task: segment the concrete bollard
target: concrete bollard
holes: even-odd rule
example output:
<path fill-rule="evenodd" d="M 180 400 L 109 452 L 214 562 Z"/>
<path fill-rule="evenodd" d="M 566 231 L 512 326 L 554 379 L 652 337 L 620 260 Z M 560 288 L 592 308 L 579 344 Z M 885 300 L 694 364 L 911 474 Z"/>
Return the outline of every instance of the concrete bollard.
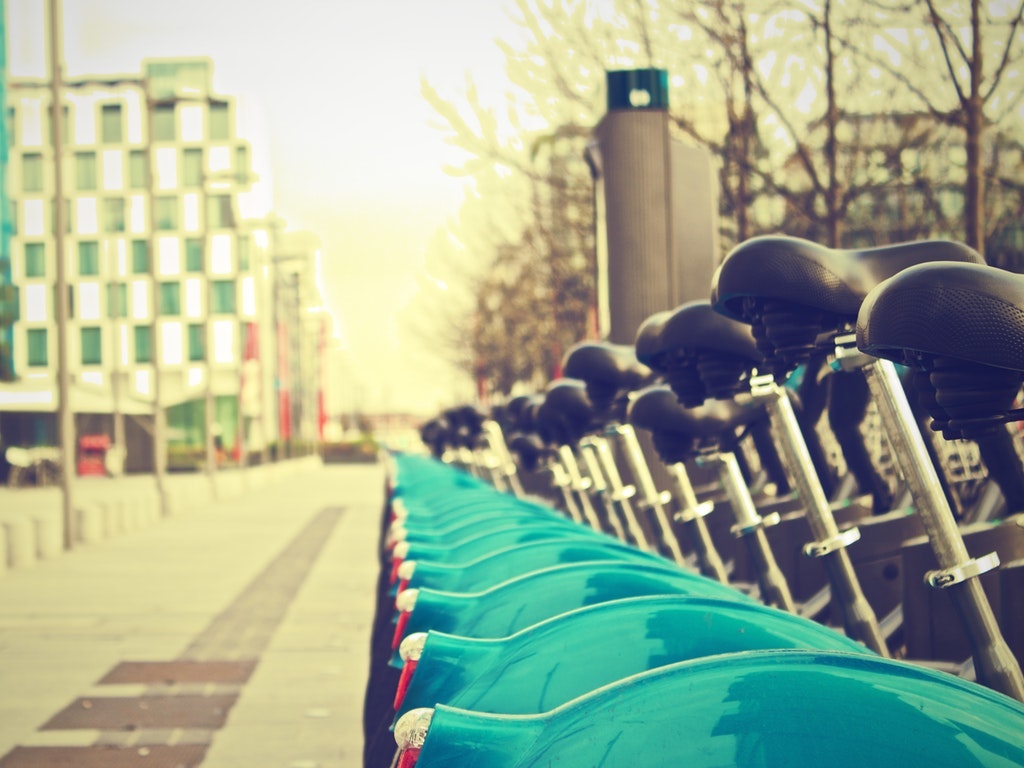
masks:
<path fill-rule="evenodd" d="M 33 511 L 32 520 L 35 528 L 36 550 L 37 558 L 41 560 L 58 556 L 64 549 L 64 523 L 62 510 L 54 508 L 40 508 Z"/>
<path fill-rule="evenodd" d="M 35 527 L 31 518 L 27 514 L 9 513 L 0 515 L 0 527 L 4 528 L 6 533 L 6 547 L 5 558 L 7 566 L 12 569 L 29 567 L 35 564 L 37 547 Z"/>
<path fill-rule="evenodd" d="M 103 540 L 106 534 L 105 514 L 104 509 L 99 502 L 79 502 L 78 506 L 75 511 L 77 520 L 78 541 L 82 543 L 94 543 Z"/>

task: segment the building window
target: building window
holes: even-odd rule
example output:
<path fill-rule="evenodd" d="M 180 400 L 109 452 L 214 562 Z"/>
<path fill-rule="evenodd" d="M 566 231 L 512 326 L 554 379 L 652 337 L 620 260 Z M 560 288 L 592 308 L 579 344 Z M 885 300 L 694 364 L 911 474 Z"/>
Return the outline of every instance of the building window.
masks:
<path fill-rule="evenodd" d="M 235 362 L 237 358 L 236 349 L 236 335 L 237 323 L 232 320 L 217 320 L 212 322 L 212 361 L 219 364 L 230 364 Z"/>
<path fill-rule="evenodd" d="M 156 141 L 173 141 L 176 137 L 175 114 L 175 108 L 173 103 L 171 104 L 159 104 L 155 106 L 153 117 L 153 136 Z"/>
<path fill-rule="evenodd" d="M 14 107 L 8 107 L 6 114 L 7 141 L 10 146 L 17 145 L 15 128 L 17 124 L 16 117 L 16 111 Z"/>
<path fill-rule="evenodd" d="M 100 283 L 96 281 L 81 281 L 78 286 L 77 294 L 79 302 L 79 316 L 81 320 L 88 321 L 99 321 L 102 317 L 100 297 Z"/>
<path fill-rule="evenodd" d="M 229 129 L 229 119 L 228 104 L 218 102 L 209 104 L 209 124 L 210 122 L 209 137 L 212 140 L 227 140 L 230 134 Z"/>
<path fill-rule="evenodd" d="M 205 112 L 201 104 L 193 102 L 194 103 L 179 103 L 178 110 L 181 140 L 185 142 L 204 142 L 204 124 Z"/>
<path fill-rule="evenodd" d="M 234 314 L 236 310 L 236 297 L 235 282 L 232 280 L 217 280 L 210 283 L 211 293 L 211 313 L 220 314 Z"/>
<path fill-rule="evenodd" d="M 49 320 L 51 299 L 55 299 L 56 294 L 51 291 L 51 286 L 39 283 L 28 283 L 22 286 L 22 293 L 20 305 L 21 315 L 21 321 L 28 323 L 39 323 Z"/>
<path fill-rule="evenodd" d="M 132 189 L 145 189 L 148 185 L 148 165 L 146 153 L 139 150 L 132 150 L 129 154 L 129 184 Z"/>
<path fill-rule="evenodd" d="M 41 278 L 46 276 L 45 247 L 43 243 L 26 243 L 24 246 L 24 259 L 25 257 L 24 269 L 25 277 L 30 278 Z"/>
<path fill-rule="evenodd" d="M 190 324 L 188 327 L 188 361 L 195 362 L 206 360 L 205 347 L 205 326 L 202 324 Z"/>
<path fill-rule="evenodd" d="M 43 162 L 42 155 L 38 153 L 27 153 L 22 156 L 22 188 L 25 193 L 39 192 L 43 192 Z"/>
<path fill-rule="evenodd" d="M 133 274 L 147 274 L 150 270 L 150 264 L 149 245 L 148 241 L 142 240 L 132 240 L 132 270 Z"/>
<path fill-rule="evenodd" d="M 172 282 L 161 282 L 159 288 L 159 312 L 164 315 L 171 316 L 176 316 L 181 314 L 181 288 L 179 282 L 176 281 Z"/>
<path fill-rule="evenodd" d="M 105 198 L 103 201 L 103 222 L 104 232 L 110 233 L 121 232 L 125 232 L 125 202 L 124 198 Z"/>
<path fill-rule="evenodd" d="M 46 329 L 29 329 L 27 332 L 27 364 L 33 367 L 44 367 L 48 365 L 48 341 Z"/>
<path fill-rule="evenodd" d="M 202 187 L 203 178 L 203 159 L 202 150 L 198 148 L 190 148 L 183 151 L 183 162 L 182 185 L 188 188 Z"/>
<path fill-rule="evenodd" d="M 102 362 L 102 350 L 101 331 L 99 327 L 81 329 L 81 361 L 83 365 L 100 365 Z"/>
<path fill-rule="evenodd" d="M 66 103 L 62 108 L 62 121 L 61 125 L 62 131 L 62 142 L 65 146 L 73 144 L 72 136 L 71 135 L 72 123 L 69 106 Z"/>
<path fill-rule="evenodd" d="M 160 196 L 155 199 L 155 206 L 156 228 L 160 230 L 173 230 L 177 229 L 178 219 L 178 198 L 175 196 Z"/>
<path fill-rule="evenodd" d="M 203 246 L 202 240 L 195 238 L 189 238 L 185 240 L 186 264 L 186 272 L 193 273 L 200 273 L 204 271 Z"/>
<path fill-rule="evenodd" d="M 105 190 L 116 190 L 121 191 L 124 187 L 124 154 L 120 149 L 104 150 L 102 157 L 102 172 L 103 180 L 102 185 Z"/>
<path fill-rule="evenodd" d="M 81 241 L 78 245 L 78 272 L 80 276 L 93 276 L 99 274 L 99 252 L 98 243 L 94 241 Z"/>
<path fill-rule="evenodd" d="M 244 235 L 238 237 L 237 246 L 238 271 L 243 272 L 250 270 L 251 252 L 251 237 Z"/>
<path fill-rule="evenodd" d="M 76 162 L 76 188 L 81 191 L 97 190 L 97 161 L 96 154 L 91 152 L 83 152 L 75 154 Z"/>
<path fill-rule="evenodd" d="M 103 143 L 120 143 L 123 139 L 123 132 L 122 109 L 120 104 L 106 104 L 101 106 L 101 139 Z"/>
<path fill-rule="evenodd" d="M 147 325 L 145 326 L 134 326 L 134 333 L 135 363 L 148 363 L 152 361 L 152 328 Z"/>
<path fill-rule="evenodd" d="M 107 285 L 107 292 L 108 314 L 111 319 L 123 318 L 127 316 L 127 285 L 123 283 L 115 283 Z"/>
<path fill-rule="evenodd" d="M 207 199 L 207 221 L 208 227 L 213 229 L 220 228 L 233 228 L 235 225 L 233 212 L 232 199 L 231 195 L 210 195 Z"/>
<path fill-rule="evenodd" d="M 249 157 L 248 146 L 241 145 L 236 148 L 236 179 L 241 183 L 248 181 L 249 171 Z"/>

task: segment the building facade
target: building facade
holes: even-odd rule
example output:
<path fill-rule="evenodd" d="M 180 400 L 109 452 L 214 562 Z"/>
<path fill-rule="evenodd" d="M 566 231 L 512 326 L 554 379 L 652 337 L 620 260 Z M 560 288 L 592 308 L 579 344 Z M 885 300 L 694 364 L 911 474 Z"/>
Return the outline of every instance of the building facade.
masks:
<path fill-rule="evenodd" d="M 317 235 L 304 231 L 273 231 L 271 235 L 271 305 L 276 337 L 277 364 L 276 377 L 278 424 L 276 429 L 282 441 L 305 444 L 322 438 L 325 415 L 324 399 L 327 349 L 334 335 L 329 313 L 322 307 L 322 296 L 318 280 L 321 245 Z"/>
<path fill-rule="evenodd" d="M 212 64 L 204 59 L 145 61 L 141 75 L 65 81 L 62 147 L 64 232 L 61 239 L 71 307 L 66 333 L 77 433 L 104 433 L 128 448 L 128 469 L 144 469 L 152 462 L 146 425 L 157 404 L 167 412 L 169 461 L 187 465 L 203 455 L 210 431 L 225 454 L 240 459 L 247 450 L 260 451 L 279 438 L 273 393 L 277 387 L 273 345 L 272 266 L 268 223 L 241 219 L 238 199 L 253 182 L 250 145 L 236 133 L 235 101 L 211 90 Z M 58 241 L 54 231 L 54 154 L 50 131 L 50 90 L 47 82 L 14 79 L 8 83 L 7 126 L 10 155 L 6 184 L 11 200 L 10 278 L 19 295 L 18 319 L 12 324 L 10 362 L 16 382 L 0 386 L 0 434 L 5 444 L 56 444 L 57 320 L 54 306 Z"/>

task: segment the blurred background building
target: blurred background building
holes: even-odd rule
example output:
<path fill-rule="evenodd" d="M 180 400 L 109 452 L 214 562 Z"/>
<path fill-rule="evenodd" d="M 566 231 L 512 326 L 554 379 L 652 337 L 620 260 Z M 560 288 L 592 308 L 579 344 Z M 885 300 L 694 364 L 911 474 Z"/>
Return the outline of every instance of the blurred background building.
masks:
<path fill-rule="evenodd" d="M 332 331 L 316 279 L 320 245 L 313 235 L 288 232 L 280 219 L 243 219 L 239 201 L 254 182 L 250 146 L 236 131 L 234 100 L 211 91 L 212 63 L 207 59 L 145 60 L 141 74 L 97 76 L 64 82 L 63 193 L 65 233 L 54 232 L 54 155 L 50 126 L 51 89 L 48 81 L 4 78 L 7 213 L 0 279 L 0 445 L 57 445 L 57 328 L 55 301 L 57 238 L 62 236 L 71 311 L 66 331 L 72 384 L 70 399 L 78 438 L 98 436 L 126 449 L 127 471 L 151 469 L 154 392 L 166 413 L 169 468 L 201 465 L 212 442 L 220 462 L 308 451 L 322 431 L 323 354 Z"/>

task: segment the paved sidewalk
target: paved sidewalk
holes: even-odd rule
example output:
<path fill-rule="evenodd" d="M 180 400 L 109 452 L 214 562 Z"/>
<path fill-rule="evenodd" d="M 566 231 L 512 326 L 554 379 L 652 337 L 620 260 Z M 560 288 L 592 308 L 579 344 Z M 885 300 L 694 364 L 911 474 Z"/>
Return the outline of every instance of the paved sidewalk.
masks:
<path fill-rule="evenodd" d="M 218 503 L 205 502 L 150 526 L 90 544 L 27 568 L 11 570 L 0 579 L 0 768 L 39 766 L 202 766 L 206 768 L 354 768 L 361 764 L 361 706 L 368 661 L 368 639 L 376 574 L 375 540 L 383 496 L 382 465 L 336 465 L 311 468 Z"/>

